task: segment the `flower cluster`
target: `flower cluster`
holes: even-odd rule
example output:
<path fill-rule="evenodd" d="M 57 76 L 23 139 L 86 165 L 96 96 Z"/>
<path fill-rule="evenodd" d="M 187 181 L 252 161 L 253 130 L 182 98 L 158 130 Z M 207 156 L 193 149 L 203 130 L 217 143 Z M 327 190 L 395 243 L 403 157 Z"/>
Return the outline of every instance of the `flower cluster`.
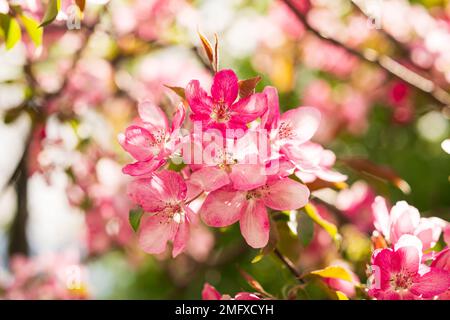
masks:
<path fill-rule="evenodd" d="M 448 223 L 441 219 L 435 217 L 429 218 L 421 218 L 418 210 L 403 201 L 398 202 L 389 212 L 384 198 L 377 197 L 373 203 L 374 223 L 376 230 L 374 234 L 377 249 L 372 253 L 371 279 L 368 292 L 370 296 L 379 299 L 397 300 L 402 299 L 448 299 L 450 291 L 450 252 L 448 246 L 439 252 L 433 250 L 443 231 L 448 233 L 449 227 Z"/>
<path fill-rule="evenodd" d="M 207 225 L 213 227 L 225 227 L 239 222 L 242 235 L 252 248 L 262 248 L 268 244 L 270 227 L 269 210 L 293 210 L 303 207 L 308 201 L 310 192 L 305 183 L 318 179 L 333 182 L 346 180 L 346 176 L 332 170 L 335 158 L 332 152 L 310 141 L 320 124 L 320 114 L 315 108 L 302 106 L 280 114 L 277 90 L 268 86 L 260 93 L 254 93 L 255 84 L 249 88 L 250 81 L 239 81 L 233 70 L 221 70 L 215 74 L 210 92 L 206 92 L 197 80 L 190 81 L 182 93 L 184 99 L 173 116 L 171 125 L 163 109 L 147 101 L 139 105 L 139 119 L 118 137 L 120 144 L 136 161 L 124 167 L 123 172 L 136 178 L 129 186 L 128 192 L 132 200 L 143 209 L 139 232 L 140 245 L 146 252 L 155 254 L 164 252 L 168 241 L 173 243 L 173 257 L 184 250 L 189 239 L 189 229 L 200 219 Z M 199 210 L 192 210 L 190 203 L 195 199 L 204 200 Z M 184 121 L 188 112 L 190 121 Z"/>

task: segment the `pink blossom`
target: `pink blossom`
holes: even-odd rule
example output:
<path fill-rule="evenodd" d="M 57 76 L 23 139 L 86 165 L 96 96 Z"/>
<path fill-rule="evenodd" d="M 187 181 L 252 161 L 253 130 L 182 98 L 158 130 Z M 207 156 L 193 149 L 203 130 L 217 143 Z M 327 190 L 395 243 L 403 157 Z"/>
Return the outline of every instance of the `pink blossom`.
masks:
<path fill-rule="evenodd" d="M 186 184 L 183 179 L 178 173 L 172 171 L 164 170 L 162 171 L 153 173 L 151 177 L 147 178 L 142 178 L 135 180 L 129 185 L 128 194 L 135 203 L 142 207 L 145 213 L 141 220 L 139 231 L 139 243 L 143 250 L 152 254 L 158 254 L 164 252 L 169 240 L 173 243 L 173 249 L 172 254 L 174 258 L 185 249 L 189 239 L 190 225 L 196 222 L 196 215 L 189 207 L 186 202 L 187 188 Z"/>
<path fill-rule="evenodd" d="M 450 272 L 450 248 L 447 248 L 440 252 L 433 261 L 430 266 L 434 268 L 437 268 Z M 450 285 L 445 292 L 439 295 L 438 299 L 443 300 L 450 300 Z"/>
<path fill-rule="evenodd" d="M 212 286 L 209 283 L 205 283 L 202 292 L 202 299 L 205 300 L 262 300 L 258 296 L 252 293 L 244 292 L 240 292 L 236 294 L 234 298 L 228 295 L 222 295 Z"/>
<path fill-rule="evenodd" d="M 309 195 L 309 191 L 307 187 L 289 178 L 284 178 L 279 180 L 271 181 L 264 185 L 253 190 L 245 191 L 238 191 L 228 186 L 212 192 L 206 198 L 199 212 L 203 220 L 207 225 L 215 227 L 225 227 L 239 221 L 241 232 L 247 243 L 254 248 L 262 248 L 268 243 L 270 224 L 266 206 L 275 210 L 289 210 L 301 208 L 308 202 Z"/>
<path fill-rule="evenodd" d="M 418 210 L 404 201 L 399 202 L 389 210 L 388 210 L 385 199 L 377 196 L 372 206 L 374 217 L 374 226 L 385 238 L 385 239 L 395 245 L 402 235 L 413 235 L 419 238 L 423 245 L 423 249 L 426 250 L 434 246 L 439 239 L 441 233 L 446 224 L 444 220 L 435 217 L 429 218 L 421 218 Z"/>
<path fill-rule="evenodd" d="M 236 190 L 250 190 L 265 184 L 267 180 L 265 172 L 265 164 L 263 155 L 258 153 L 258 138 L 266 139 L 266 137 L 257 134 L 253 131 L 248 131 L 245 135 L 237 140 L 231 139 L 224 139 L 224 141 L 215 141 L 211 143 L 201 142 L 195 143 L 196 152 L 202 155 L 202 165 L 191 164 L 191 169 L 194 170 L 189 179 L 190 183 L 197 185 L 205 192 L 211 192 L 231 183 Z M 191 163 L 192 159 L 186 159 L 185 163 Z M 187 158 L 186 154 L 182 155 Z"/>
<path fill-rule="evenodd" d="M 166 114 L 157 106 L 149 102 L 144 102 L 139 104 L 139 109 L 140 120 L 138 123 L 127 128 L 124 134 L 120 134 L 118 138 L 120 143 L 125 150 L 133 156 L 137 161 L 124 167 L 122 172 L 134 176 L 140 176 L 148 174 L 154 171 L 163 165 L 176 147 L 178 140 L 177 132 L 181 127 L 183 123 L 185 115 L 184 107 L 180 105 L 173 118 L 172 126 L 170 128 Z"/>
<path fill-rule="evenodd" d="M 247 130 L 247 124 L 258 118 L 266 111 L 267 105 L 265 95 L 260 93 L 253 94 L 236 102 L 235 101 L 238 95 L 239 90 L 238 79 L 235 73 L 231 70 L 220 70 L 214 77 L 210 96 L 201 88 L 198 80 L 194 80 L 190 81 L 185 90 L 187 100 L 192 111 L 191 117 L 192 121 L 201 121 L 204 129 L 213 128 L 220 130 L 225 133 L 226 129 L 238 129 Z"/>
<path fill-rule="evenodd" d="M 369 231 L 373 230 L 373 219 L 372 204 L 376 196 L 374 191 L 368 184 L 363 181 L 356 181 L 350 188 L 340 191 L 336 200 L 336 207 L 344 214 L 362 231 Z"/>
<path fill-rule="evenodd" d="M 318 144 L 308 141 L 313 137 L 319 126 L 321 117 L 320 113 L 316 108 L 308 107 L 299 107 L 280 114 L 279 109 L 278 94 L 276 89 L 272 87 L 267 87 L 263 90 L 267 97 L 268 108 L 261 121 L 261 127 L 268 131 L 273 155 L 278 152 L 286 157 L 297 169 L 297 176 L 305 182 L 311 182 L 318 178 L 326 181 L 335 182 L 340 182 L 346 180 L 346 176 L 332 170 L 331 169 L 335 162 L 335 156 L 333 152 L 325 149 Z"/>
<path fill-rule="evenodd" d="M 374 269 L 379 271 L 374 273 L 374 278 L 368 293 L 371 296 L 381 300 L 406 300 L 431 298 L 445 292 L 450 286 L 450 272 L 434 267 L 429 267 L 421 264 L 422 252 L 421 246 L 416 244 L 421 242 L 415 237 L 406 235 L 399 242 L 394 249 L 389 248 L 380 250 L 374 252 L 372 257 Z"/>

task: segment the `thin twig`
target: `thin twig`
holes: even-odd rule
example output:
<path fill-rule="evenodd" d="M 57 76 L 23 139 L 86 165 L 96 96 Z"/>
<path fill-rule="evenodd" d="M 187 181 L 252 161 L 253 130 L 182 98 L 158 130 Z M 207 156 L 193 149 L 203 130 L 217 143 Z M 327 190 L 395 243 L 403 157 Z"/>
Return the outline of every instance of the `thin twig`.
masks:
<path fill-rule="evenodd" d="M 302 280 L 302 275 L 299 273 L 294 264 L 290 259 L 286 257 L 276 248 L 275 247 L 274 252 L 277 257 L 288 269 L 301 284 L 305 284 L 305 282 L 303 278 Z"/>
<path fill-rule="evenodd" d="M 350 54 L 364 61 L 381 68 L 390 74 L 423 92 L 436 102 L 445 107 L 450 106 L 450 94 L 431 80 L 424 77 L 409 69 L 393 59 L 386 55 L 379 53 L 372 49 L 366 49 L 363 53 L 355 49 L 349 47 L 337 40 L 323 34 L 312 26 L 307 20 L 305 16 L 296 8 L 290 0 L 282 0 L 291 10 L 305 27 L 309 31 L 321 39 L 329 42 L 336 46 L 345 50 Z"/>

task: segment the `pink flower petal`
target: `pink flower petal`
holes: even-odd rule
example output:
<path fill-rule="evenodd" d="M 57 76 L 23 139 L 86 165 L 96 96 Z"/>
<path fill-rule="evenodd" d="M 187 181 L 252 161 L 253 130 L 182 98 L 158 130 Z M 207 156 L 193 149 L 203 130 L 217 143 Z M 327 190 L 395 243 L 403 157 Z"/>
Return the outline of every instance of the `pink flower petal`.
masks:
<path fill-rule="evenodd" d="M 309 199 L 310 192 L 308 188 L 304 185 L 289 178 L 284 178 L 268 186 L 268 189 L 265 194 L 263 198 L 264 204 L 269 207 L 276 210 L 292 210 L 297 209 L 303 207 L 308 203 Z"/>
<path fill-rule="evenodd" d="M 224 69 L 216 73 L 214 77 L 213 82 L 211 89 L 211 94 L 215 103 L 224 103 L 228 106 L 231 106 L 236 99 L 238 95 L 239 86 L 238 85 L 238 79 L 235 73 L 231 70 Z"/>
<path fill-rule="evenodd" d="M 232 170 L 229 176 L 233 183 L 233 187 L 237 190 L 251 190 L 261 186 L 265 184 L 267 180 L 267 177 L 264 173 L 264 168 L 258 165 L 250 164 L 236 164 L 232 166 Z"/>
<path fill-rule="evenodd" d="M 200 210 L 200 215 L 202 219 L 207 225 L 215 227 L 222 227 L 230 225 L 236 222 L 240 219 L 242 207 L 245 202 L 245 193 L 236 191 L 226 187 L 209 193 Z"/>
<path fill-rule="evenodd" d="M 231 106 L 230 109 L 232 112 L 232 122 L 237 122 L 246 124 L 262 116 L 267 109 L 267 99 L 265 95 L 261 93 L 257 93 L 250 96 L 240 100 L 236 103 Z"/>
<path fill-rule="evenodd" d="M 311 139 L 317 130 L 319 126 L 321 118 L 321 114 L 316 108 L 308 107 L 298 107 L 298 108 L 287 111 L 281 115 L 281 123 L 289 124 L 293 132 L 293 136 L 291 140 L 295 141 L 295 144 L 300 144 L 305 142 Z"/>
<path fill-rule="evenodd" d="M 389 240 L 389 232 L 390 224 L 389 211 L 387 207 L 386 201 L 383 197 L 377 196 L 374 201 L 372 205 L 372 209 L 374 221 L 374 225 L 377 230 L 382 233 L 387 240 Z"/>
<path fill-rule="evenodd" d="M 172 257 L 174 258 L 184 251 L 188 243 L 190 233 L 189 222 L 186 220 L 179 223 L 178 224 L 178 230 L 177 230 L 174 238 L 173 243 Z"/>
<path fill-rule="evenodd" d="M 125 134 L 119 135 L 119 142 L 124 149 L 133 156 L 136 160 L 141 161 L 147 160 L 152 157 L 159 153 L 160 147 L 156 146 L 155 147 L 156 141 L 151 133 L 145 129 L 141 127 L 137 126 L 131 126 L 126 129 Z"/>
<path fill-rule="evenodd" d="M 185 90 L 186 99 L 188 102 L 190 107 L 194 114 L 204 114 L 209 116 L 211 112 L 212 107 L 213 103 L 211 97 L 209 97 L 207 93 L 202 89 L 198 80 L 190 81 Z"/>
<path fill-rule="evenodd" d="M 162 166 L 166 161 L 167 160 L 161 159 L 156 159 L 155 158 L 145 161 L 140 161 L 130 164 L 126 165 L 122 170 L 123 173 L 126 174 L 133 176 L 142 176 L 150 174 Z"/>
<path fill-rule="evenodd" d="M 214 191 L 228 184 L 229 184 L 230 180 L 227 173 L 223 170 L 216 167 L 204 167 L 192 173 L 190 177 L 190 182 L 200 187 L 203 191 L 208 192 Z"/>
<path fill-rule="evenodd" d="M 425 298 L 430 298 L 437 295 L 443 293 L 449 289 L 450 285 L 450 272 L 443 270 L 435 268 L 430 268 L 430 271 L 416 279 L 416 280 L 410 290 L 413 294 L 420 295 Z"/>
<path fill-rule="evenodd" d="M 143 101 L 138 106 L 138 110 L 140 117 L 143 121 L 152 125 L 157 128 L 162 129 L 168 131 L 169 126 L 167 117 L 163 110 L 159 107 L 148 101 Z"/>
<path fill-rule="evenodd" d="M 437 268 L 448 271 L 450 272 L 450 248 L 447 248 L 439 253 L 435 258 L 435 259 L 431 264 L 430 266 L 436 268 Z"/>
<path fill-rule="evenodd" d="M 254 294 L 246 292 L 241 292 L 237 294 L 236 294 L 234 299 L 237 300 L 262 300 L 259 297 Z"/>
<path fill-rule="evenodd" d="M 264 88 L 263 92 L 266 96 L 267 100 L 267 105 L 268 107 L 261 120 L 261 126 L 267 130 L 271 130 L 277 128 L 279 123 L 280 117 L 278 94 L 276 88 L 269 86 Z"/>
<path fill-rule="evenodd" d="M 138 179 L 131 182 L 128 186 L 128 194 L 131 199 L 135 203 L 139 205 L 147 212 L 158 212 L 162 210 L 166 207 L 166 195 L 158 189 L 153 188 L 152 182 L 152 178 L 145 178 L 143 179 Z"/>
<path fill-rule="evenodd" d="M 180 103 L 172 119 L 172 132 L 173 132 L 181 128 L 185 119 L 186 113 L 186 111 L 182 103 Z"/>
<path fill-rule="evenodd" d="M 240 230 L 248 245 L 254 248 L 261 248 L 266 246 L 268 242 L 269 238 L 270 224 L 268 215 L 264 203 L 261 201 L 252 200 L 247 202 L 246 206 L 243 210 L 243 214 L 240 220 Z"/>
<path fill-rule="evenodd" d="M 150 217 L 143 217 L 141 221 L 138 238 L 140 247 L 146 252 L 152 254 L 157 254 L 161 253 L 165 251 L 167 245 L 167 241 L 172 240 L 174 236 L 176 231 L 177 225 L 171 221 L 168 217 L 162 214 L 158 214 Z"/>
<path fill-rule="evenodd" d="M 414 234 L 415 229 L 417 228 L 420 222 L 420 214 L 418 210 L 412 206 L 408 205 L 407 201 L 400 201 L 391 209 L 390 216 L 391 223 L 390 230 L 390 242 L 394 243 L 404 234 Z"/>
<path fill-rule="evenodd" d="M 208 283 L 205 283 L 202 292 L 202 299 L 205 300 L 221 300 L 221 294 L 212 286 Z"/>
<path fill-rule="evenodd" d="M 171 201 L 175 203 L 185 199 L 187 192 L 187 188 L 186 184 L 180 174 L 176 172 L 169 170 L 162 170 L 162 171 L 155 173 L 151 181 L 152 188 L 164 194 L 166 201 Z"/>

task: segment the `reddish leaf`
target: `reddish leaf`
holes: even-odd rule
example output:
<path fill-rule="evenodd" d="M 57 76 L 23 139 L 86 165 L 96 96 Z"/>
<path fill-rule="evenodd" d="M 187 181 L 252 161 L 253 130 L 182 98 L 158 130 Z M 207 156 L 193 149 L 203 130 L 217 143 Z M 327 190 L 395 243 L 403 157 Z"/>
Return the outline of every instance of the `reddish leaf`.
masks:
<path fill-rule="evenodd" d="M 262 77 L 258 76 L 253 78 L 238 81 L 239 87 L 239 94 L 240 98 L 244 98 L 254 93 L 256 86 L 261 79 L 261 78 Z"/>

